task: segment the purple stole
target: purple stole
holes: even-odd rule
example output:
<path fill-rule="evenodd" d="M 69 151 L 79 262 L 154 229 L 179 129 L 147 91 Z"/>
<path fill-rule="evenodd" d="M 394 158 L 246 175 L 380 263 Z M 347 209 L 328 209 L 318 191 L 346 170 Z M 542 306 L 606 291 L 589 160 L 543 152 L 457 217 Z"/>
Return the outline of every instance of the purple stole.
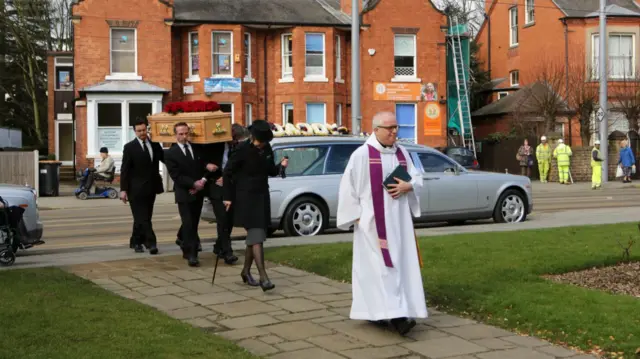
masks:
<path fill-rule="evenodd" d="M 383 185 L 383 174 L 382 163 L 380 153 L 377 149 L 368 144 L 369 156 L 369 161 L 370 177 L 375 221 L 382 255 L 386 267 L 393 268 L 393 264 L 389 253 L 384 212 L 384 191 L 386 191 Z M 396 151 L 397 159 L 401 166 L 407 169 L 407 163 L 405 155 L 399 147 Z"/>

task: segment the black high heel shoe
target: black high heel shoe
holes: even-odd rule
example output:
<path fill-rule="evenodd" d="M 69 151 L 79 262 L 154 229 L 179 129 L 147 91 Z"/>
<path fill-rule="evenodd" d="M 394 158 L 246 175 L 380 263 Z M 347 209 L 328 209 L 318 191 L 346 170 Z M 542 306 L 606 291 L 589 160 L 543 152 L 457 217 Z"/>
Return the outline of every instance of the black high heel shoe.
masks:
<path fill-rule="evenodd" d="M 271 290 L 275 288 L 275 285 L 269 280 L 265 280 L 267 281 L 260 281 L 259 284 L 263 291 L 264 292 Z"/>
<path fill-rule="evenodd" d="M 242 272 L 240 273 L 241 277 L 244 283 L 254 287 L 260 285 L 251 275 L 250 273 L 246 274 Z"/>

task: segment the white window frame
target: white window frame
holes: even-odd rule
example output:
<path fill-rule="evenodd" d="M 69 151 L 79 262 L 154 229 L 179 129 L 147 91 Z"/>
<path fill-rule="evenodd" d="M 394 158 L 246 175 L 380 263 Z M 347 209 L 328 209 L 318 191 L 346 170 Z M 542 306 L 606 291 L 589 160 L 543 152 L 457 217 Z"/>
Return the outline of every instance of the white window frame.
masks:
<path fill-rule="evenodd" d="M 293 71 L 294 71 L 293 66 L 293 33 L 286 33 L 281 35 L 281 78 L 278 82 L 283 83 L 294 82 Z M 291 72 L 285 72 L 285 62 L 286 64 L 285 57 L 291 56 L 292 61 L 291 62 Z M 286 48 L 288 44 L 287 37 L 291 37 L 291 48 L 286 51 Z"/>
<path fill-rule="evenodd" d="M 335 70 L 336 74 L 335 81 L 339 83 L 344 83 L 344 80 L 342 78 L 341 68 L 342 58 L 342 54 L 341 39 L 340 35 L 336 35 L 335 38 Z"/>
<path fill-rule="evenodd" d="M 326 125 L 327 123 L 327 104 L 323 102 L 307 102 L 305 105 L 305 122 L 306 122 L 308 115 L 308 106 L 311 105 L 322 105 L 323 107 L 323 122 L 322 124 Z"/>
<path fill-rule="evenodd" d="M 400 105 L 412 105 L 414 109 L 414 143 L 418 143 L 418 127 L 417 104 L 413 102 L 396 102 L 394 105 L 394 114 L 398 113 L 397 112 L 397 106 Z M 398 136 L 399 134 L 401 125 L 398 122 Z M 398 139 L 400 139 L 399 136 Z"/>
<path fill-rule="evenodd" d="M 509 72 L 509 74 L 510 86 L 514 87 L 520 85 L 519 82 L 519 70 L 513 70 Z M 517 79 L 518 80 L 514 82 L 514 74 L 516 74 Z"/>
<path fill-rule="evenodd" d="M 421 82 L 421 79 L 417 77 L 418 70 L 417 67 L 417 36 L 414 34 L 394 34 L 394 49 L 393 58 L 394 76 L 391 80 L 391 82 Z M 413 55 L 414 58 L 413 71 L 414 74 L 410 76 L 402 75 L 395 75 L 395 42 L 398 37 L 412 37 L 414 46 Z"/>
<path fill-rule="evenodd" d="M 327 59 L 326 52 L 326 38 L 325 33 L 317 32 L 309 32 L 305 34 L 305 73 L 304 82 L 328 82 L 328 78 L 326 76 L 326 64 L 327 66 L 326 57 Z M 307 35 L 321 35 L 322 39 L 323 50 L 322 57 L 323 58 L 322 73 L 321 75 L 306 75 L 307 64 L 306 61 L 306 47 Z M 326 117 L 325 120 L 326 123 Z"/>
<path fill-rule="evenodd" d="M 87 95 L 87 147 L 87 158 L 95 158 L 99 157 L 98 117 L 98 104 L 105 103 L 116 103 L 121 105 L 121 137 L 123 147 L 128 137 L 130 127 L 128 122 L 129 108 L 130 103 L 152 103 L 152 113 L 158 113 L 162 111 L 162 101 L 163 95 L 158 93 L 150 94 L 131 94 L 125 93 L 111 94 L 91 93 Z M 122 153 L 122 148 L 118 149 L 109 149 L 111 155 L 116 159 L 121 159 Z M 116 165 L 119 171 L 120 165 Z"/>
<path fill-rule="evenodd" d="M 631 61 L 632 71 L 631 75 L 628 79 L 635 79 L 637 73 L 636 58 L 636 38 L 634 33 L 617 33 L 609 33 L 607 37 L 607 52 L 609 52 L 609 41 L 611 36 L 627 36 L 631 37 L 632 49 L 632 57 Z M 599 78 L 600 72 L 599 65 L 596 64 L 596 51 L 600 49 L 594 44 L 597 37 L 599 40 L 599 32 L 591 35 L 591 57 L 592 77 L 594 80 Z M 610 54 L 607 54 L 607 65 L 608 79 L 624 79 L 624 76 L 614 76 L 611 74 L 610 67 L 611 63 L 610 58 Z"/>
<path fill-rule="evenodd" d="M 509 92 L 505 91 L 501 91 L 499 92 L 498 93 L 498 100 L 499 100 L 509 95 Z"/>
<path fill-rule="evenodd" d="M 252 76 L 252 49 L 251 42 L 252 38 L 250 32 L 245 32 L 243 35 L 243 46 L 244 58 L 246 71 L 244 78 L 244 82 L 248 82 L 255 83 L 255 80 Z M 247 44 L 246 49 L 244 48 L 244 44 L 245 40 Z"/>
<path fill-rule="evenodd" d="M 212 77 L 217 78 L 233 78 L 234 72 L 234 54 L 233 31 L 211 31 L 211 71 Z M 214 51 L 215 46 L 214 37 L 217 34 L 230 34 L 230 54 L 229 52 L 230 60 L 230 75 L 216 74 L 214 72 L 214 66 L 216 65 L 214 61 Z M 218 53 L 221 54 L 225 53 Z"/>
<path fill-rule="evenodd" d="M 336 107 L 335 124 L 338 126 L 342 126 L 342 104 L 337 102 Z"/>
<path fill-rule="evenodd" d="M 525 24 L 527 25 L 535 23 L 535 0 L 525 0 Z"/>
<path fill-rule="evenodd" d="M 231 107 L 231 123 L 235 123 L 235 112 L 234 103 L 232 102 L 217 102 L 221 105 L 230 105 Z"/>
<path fill-rule="evenodd" d="M 58 67 L 62 67 L 71 68 L 72 73 L 74 70 L 73 63 L 73 59 L 72 57 L 68 57 L 64 56 L 66 57 L 55 57 L 54 60 L 54 91 L 58 91 L 65 92 L 74 91 L 74 88 L 68 89 L 57 89 L 58 83 L 57 84 L 58 79 L 58 73 L 57 69 Z M 65 62 L 59 61 L 62 59 L 69 60 L 69 62 Z"/>
<path fill-rule="evenodd" d="M 282 124 L 284 127 L 288 123 L 287 108 L 289 106 L 291 107 L 292 111 L 294 110 L 293 103 L 283 103 L 282 106 Z"/>
<path fill-rule="evenodd" d="M 105 80 L 142 80 L 142 77 L 138 75 L 138 49 L 137 28 L 110 27 L 109 32 L 109 43 L 110 75 L 105 76 Z M 134 36 L 135 48 L 134 52 L 135 54 L 134 61 L 134 65 L 135 69 L 133 73 L 113 73 L 113 51 L 112 47 L 113 35 L 113 30 L 126 30 L 133 31 Z"/>
<path fill-rule="evenodd" d="M 196 32 L 189 32 L 188 35 L 188 50 L 189 76 L 185 82 L 200 82 L 200 78 L 199 74 L 194 76 L 193 74 L 192 61 L 192 55 L 193 57 L 192 48 L 192 38 L 193 34 L 198 35 L 198 57 L 200 57 L 200 49 L 199 34 L 196 30 Z M 200 68 L 199 71 L 201 70 Z"/>
<path fill-rule="evenodd" d="M 515 6 L 509 9 L 509 41 L 510 47 L 514 47 L 519 45 L 518 14 L 518 7 Z M 513 18 L 514 20 L 513 14 L 515 14 L 515 25 L 513 22 Z M 514 42 L 514 30 L 515 32 L 515 36 L 516 38 Z"/>
<path fill-rule="evenodd" d="M 250 103 L 246 103 L 245 106 L 245 126 L 247 126 L 251 125 L 253 120 L 252 111 L 252 104 Z"/>

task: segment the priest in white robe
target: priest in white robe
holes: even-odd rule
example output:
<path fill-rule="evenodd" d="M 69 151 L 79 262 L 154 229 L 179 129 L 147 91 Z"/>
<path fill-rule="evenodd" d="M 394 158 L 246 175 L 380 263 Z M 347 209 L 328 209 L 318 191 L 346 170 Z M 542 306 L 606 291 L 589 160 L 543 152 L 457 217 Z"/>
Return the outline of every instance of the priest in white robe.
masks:
<path fill-rule="evenodd" d="M 421 260 L 416 240 L 412 217 L 421 215 L 419 196 L 423 179 L 418 170 L 414 167 L 409 153 L 397 143 L 398 124 L 395 115 L 389 112 L 375 114 L 373 121 L 373 133 L 364 144 L 352 154 L 340 183 L 338 203 L 337 227 L 346 231 L 354 225 L 352 276 L 352 304 L 350 318 L 356 320 L 365 320 L 386 325 L 389 320 L 393 328 L 403 335 L 409 332 L 416 324 L 414 318 L 427 318 L 427 311 L 421 275 Z M 382 186 L 383 182 L 399 165 L 403 166 L 411 177 L 410 181 L 406 182 L 399 179 L 387 189 Z"/>

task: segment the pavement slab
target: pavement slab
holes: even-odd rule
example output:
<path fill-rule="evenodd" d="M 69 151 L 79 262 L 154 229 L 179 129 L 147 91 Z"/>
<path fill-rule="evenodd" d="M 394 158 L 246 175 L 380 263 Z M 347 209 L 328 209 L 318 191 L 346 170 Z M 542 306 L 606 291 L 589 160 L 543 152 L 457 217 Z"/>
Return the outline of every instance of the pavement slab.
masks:
<path fill-rule="evenodd" d="M 62 268 L 89 280 L 108 291 L 153 307 L 176 319 L 232 341 L 259 356 L 277 359 L 298 359 L 302 358 L 327 359 L 383 359 L 390 358 L 413 359 L 556 359 L 560 358 L 589 359 L 597 358 L 532 337 L 520 336 L 502 329 L 432 310 L 429 318 L 418 320 L 418 325 L 404 338 L 388 328 L 381 328 L 364 321 L 349 320 L 352 286 L 310 273 L 270 263 L 268 272 L 277 288 L 265 293 L 258 287 L 245 286 L 238 275 L 241 264 L 234 266 L 219 265 L 214 286 L 210 281 L 214 263 L 212 254 L 203 252 L 200 268 L 188 268 L 179 254 L 102 262 L 93 265 L 83 264 L 67 266 Z"/>

